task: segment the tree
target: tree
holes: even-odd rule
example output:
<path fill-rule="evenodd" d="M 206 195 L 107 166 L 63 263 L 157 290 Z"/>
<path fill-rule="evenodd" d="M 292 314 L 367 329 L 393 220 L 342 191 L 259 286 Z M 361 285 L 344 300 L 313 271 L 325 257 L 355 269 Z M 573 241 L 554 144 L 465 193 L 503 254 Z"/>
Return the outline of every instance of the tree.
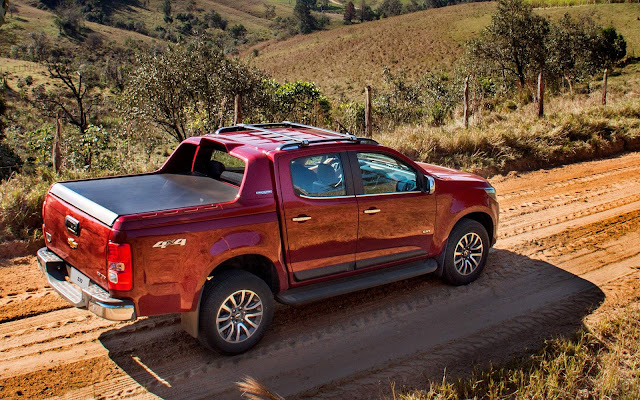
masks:
<path fill-rule="evenodd" d="M 34 89 L 34 98 L 41 107 L 50 117 L 54 118 L 61 112 L 67 122 L 77 127 L 80 135 L 84 135 L 89 123 L 88 117 L 96 103 L 95 99 L 91 91 L 94 83 L 85 81 L 82 71 L 73 69 L 69 66 L 62 63 L 52 63 L 47 65 L 50 78 L 57 80 L 63 84 L 63 89 L 46 92 L 42 84 Z"/>
<path fill-rule="evenodd" d="M 9 6 L 8 0 L 0 0 L 0 26 L 4 23 Z"/>
<path fill-rule="evenodd" d="M 298 28 L 300 33 L 307 34 L 311 32 L 317 28 L 317 22 L 311 14 L 311 10 L 316 4 L 316 0 L 297 0 L 294 9 L 294 16 L 298 23 Z"/>
<path fill-rule="evenodd" d="M 375 14 L 369 5 L 366 4 L 365 0 L 361 0 L 360 7 L 357 13 L 357 17 L 361 21 L 359 22 L 370 21 L 376 18 Z"/>
<path fill-rule="evenodd" d="M 398 0 L 384 0 L 378 9 L 378 11 L 382 17 L 386 18 L 387 17 L 396 16 L 402 14 L 402 3 Z"/>
<path fill-rule="evenodd" d="M 232 108 L 235 95 L 241 95 L 248 110 L 252 108 L 263 77 L 258 71 L 237 60 L 228 60 L 220 49 L 200 39 L 187 45 L 170 45 L 166 51 L 157 54 L 139 53 L 137 59 L 137 68 L 133 71 L 119 102 L 122 110 L 129 120 L 146 121 L 153 123 L 178 142 L 194 134 L 215 130 L 220 123 L 220 115 L 224 116 Z"/>
<path fill-rule="evenodd" d="M 504 79 L 511 77 L 516 79 L 520 87 L 524 87 L 528 78 L 533 79 L 545 68 L 546 51 L 545 42 L 549 29 L 549 24 L 546 19 L 533 13 L 532 6 L 521 0 L 498 0 L 498 12 L 493 16 L 490 24 L 481 34 L 479 38 L 471 42 L 469 48 L 472 63 L 491 74 L 497 72 L 501 74 Z"/>
<path fill-rule="evenodd" d="M 617 33 L 616 29 L 610 26 L 609 27 L 601 28 L 600 30 L 594 46 L 594 62 L 602 68 L 609 68 L 611 67 L 620 60 L 625 57 L 627 44 L 626 41 L 622 35 Z"/>
<path fill-rule="evenodd" d="M 356 15 L 356 12 L 355 7 L 352 1 L 349 1 L 346 6 L 344 14 L 344 23 L 347 24 L 351 24 L 353 19 L 355 19 Z"/>
<path fill-rule="evenodd" d="M 173 22 L 173 19 L 171 15 L 172 11 L 172 8 L 170 0 L 164 0 L 163 3 L 162 10 L 164 15 L 164 19 L 165 23 L 169 23 Z"/>

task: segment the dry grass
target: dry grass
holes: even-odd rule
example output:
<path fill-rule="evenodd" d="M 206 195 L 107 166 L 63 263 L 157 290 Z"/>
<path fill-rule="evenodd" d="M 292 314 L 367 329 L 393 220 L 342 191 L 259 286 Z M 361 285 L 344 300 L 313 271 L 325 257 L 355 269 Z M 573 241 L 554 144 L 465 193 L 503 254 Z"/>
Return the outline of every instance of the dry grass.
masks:
<path fill-rule="evenodd" d="M 282 42 L 272 42 L 260 45 L 260 54 L 255 60 L 256 65 L 273 74 L 274 78 L 281 81 L 305 80 L 315 82 L 325 94 L 335 99 L 343 97 L 362 101 L 364 88 L 367 84 L 381 87 L 383 67 L 388 66 L 394 71 L 405 70 L 409 78 L 416 78 L 429 71 L 452 70 L 462 53 L 465 42 L 476 35 L 490 22 L 491 16 L 495 11 L 495 2 L 464 4 L 419 12 L 292 38 Z M 538 9 L 538 13 L 558 19 L 566 12 L 574 15 L 595 13 L 600 24 L 614 26 L 627 38 L 629 55 L 640 55 L 640 4 L 601 4 L 585 6 Z"/>
<path fill-rule="evenodd" d="M 463 128 L 459 109 L 455 120 L 442 127 L 436 127 L 426 124 L 402 126 L 376 135 L 377 141 L 401 151 L 414 159 L 476 172 L 485 176 L 516 170 L 528 170 L 598 158 L 640 149 L 640 63 L 632 63 L 620 70 L 609 80 L 607 106 L 601 106 L 600 81 L 590 82 L 591 94 L 563 95 L 545 98 L 545 118 L 537 119 L 537 103 L 521 105 L 514 112 L 499 105 L 496 111 L 489 113 L 477 113 L 473 116 L 469 130 Z"/>
<path fill-rule="evenodd" d="M 495 10 L 495 3 L 474 3 L 424 11 L 307 35 L 300 35 L 282 42 L 273 42 L 263 47 L 255 61 L 256 65 L 270 72 L 279 81 L 307 80 L 317 83 L 327 95 L 338 99 L 341 95 L 359 98 L 366 84 L 381 84 L 383 67 L 388 66 L 395 71 L 404 69 L 410 77 L 417 77 L 430 70 L 451 69 L 462 53 L 464 42 L 478 33 L 490 20 L 490 16 Z"/>
<path fill-rule="evenodd" d="M 640 301 L 636 300 L 618 311 L 605 314 L 603 319 L 577 334 L 574 339 L 561 339 L 549 341 L 539 352 L 514 361 L 510 366 L 502 368 L 491 368 L 486 371 L 476 372 L 472 377 L 451 382 L 432 383 L 429 390 L 411 392 L 395 396 L 394 399 L 411 400 L 504 399 L 640 399 Z"/>

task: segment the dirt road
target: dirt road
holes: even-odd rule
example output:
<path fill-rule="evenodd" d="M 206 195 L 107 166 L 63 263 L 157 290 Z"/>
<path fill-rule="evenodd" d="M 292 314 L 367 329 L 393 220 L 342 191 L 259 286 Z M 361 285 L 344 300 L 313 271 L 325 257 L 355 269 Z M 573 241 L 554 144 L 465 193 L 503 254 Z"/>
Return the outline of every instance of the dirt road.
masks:
<path fill-rule="evenodd" d="M 177 315 L 143 319 L 133 323 L 114 323 L 66 306 L 43 282 L 32 256 L 2 260 L 0 282 L 0 398 L 43 398 L 61 396 L 68 398 L 206 398 L 219 399 L 240 397 L 232 383 L 249 374 L 288 398 L 371 398 L 390 393 L 392 380 L 396 388 L 426 385 L 427 379 L 441 380 L 445 369 L 448 376 L 468 373 L 473 363 L 499 362 L 539 344 L 543 339 L 574 332 L 593 309 L 632 295 L 640 286 L 640 160 L 640 152 L 611 159 L 491 179 L 497 189 L 502 210 L 498 244 L 492 251 L 484 276 L 467 287 L 449 287 L 432 277 L 418 278 L 301 307 L 278 306 L 272 328 L 258 347 L 243 356 L 224 357 L 204 351 L 196 341 L 181 331 Z"/>

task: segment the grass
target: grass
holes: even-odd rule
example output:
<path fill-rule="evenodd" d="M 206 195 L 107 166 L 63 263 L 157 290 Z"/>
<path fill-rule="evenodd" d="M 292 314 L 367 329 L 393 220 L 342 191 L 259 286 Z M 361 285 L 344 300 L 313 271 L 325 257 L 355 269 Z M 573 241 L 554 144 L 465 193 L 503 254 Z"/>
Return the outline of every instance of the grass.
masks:
<path fill-rule="evenodd" d="M 509 365 L 501 368 L 492 367 L 484 371 L 477 371 L 469 378 L 432 383 L 428 390 L 418 390 L 392 396 L 397 400 L 516 399 L 640 399 L 640 301 L 636 300 L 616 312 L 606 313 L 601 320 L 584 329 L 571 339 L 559 339 L 548 341 L 540 351 L 531 355 L 515 360 Z"/>
<path fill-rule="evenodd" d="M 488 23 L 495 8 L 494 3 L 474 3 L 424 11 L 315 33 L 310 35 L 300 35 L 281 42 L 273 42 L 261 47 L 260 54 L 254 61 L 257 66 L 271 73 L 276 80 L 285 81 L 305 80 L 314 82 L 320 86 L 324 93 L 334 98 L 347 97 L 359 99 L 366 84 L 381 84 L 383 67 L 388 66 L 394 71 L 405 70 L 410 77 L 417 77 L 430 70 L 451 69 L 463 51 L 464 41 L 476 34 Z"/>
<path fill-rule="evenodd" d="M 464 43 L 479 33 L 490 21 L 496 7 L 494 2 L 465 4 L 423 11 L 356 25 L 346 26 L 328 31 L 294 37 L 282 42 L 271 42 L 259 45 L 261 51 L 253 63 L 269 72 L 279 81 L 305 80 L 315 82 L 326 95 L 335 99 L 344 98 L 362 101 L 365 85 L 382 86 L 382 70 L 386 65 L 394 72 L 404 70 L 409 78 L 416 78 L 430 71 L 453 70 L 464 50 Z M 614 26 L 627 38 L 629 55 L 640 55 L 640 3 L 627 4 L 601 4 L 577 7 L 550 8 L 537 10 L 540 14 L 559 19 L 566 11 L 574 15 L 594 13 L 600 24 Z"/>
<path fill-rule="evenodd" d="M 640 108 L 639 95 L 636 89 L 640 82 L 640 64 L 630 64 L 621 73 L 609 81 L 608 105 L 604 107 L 600 105 L 601 94 L 596 83 L 592 83 L 595 91 L 589 94 L 564 95 L 546 99 L 545 118 L 537 119 L 537 104 L 522 105 L 514 112 L 498 111 L 487 114 L 478 113 L 470 128 L 465 130 L 461 125 L 460 119 L 442 127 L 435 127 L 425 124 L 414 126 L 402 126 L 388 132 L 379 134 L 376 138 L 382 143 L 402 151 L 414 159 L 476 172 L 485 176 L 516 170 L 526 170 L 587 160 L 640 149 Z"/>

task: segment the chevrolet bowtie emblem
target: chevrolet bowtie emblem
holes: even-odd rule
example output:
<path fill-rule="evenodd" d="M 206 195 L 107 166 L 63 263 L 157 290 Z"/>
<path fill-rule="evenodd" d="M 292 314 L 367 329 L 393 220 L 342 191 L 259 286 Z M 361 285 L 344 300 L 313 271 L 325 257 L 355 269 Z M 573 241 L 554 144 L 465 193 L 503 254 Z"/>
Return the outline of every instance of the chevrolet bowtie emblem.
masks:
<path fill-rule="evenodd" d="M 76 249 L 78 247 L 78 243 L 73 238 L 69 238 L 68 237 L 67 242 L 72 249 Z"/>

